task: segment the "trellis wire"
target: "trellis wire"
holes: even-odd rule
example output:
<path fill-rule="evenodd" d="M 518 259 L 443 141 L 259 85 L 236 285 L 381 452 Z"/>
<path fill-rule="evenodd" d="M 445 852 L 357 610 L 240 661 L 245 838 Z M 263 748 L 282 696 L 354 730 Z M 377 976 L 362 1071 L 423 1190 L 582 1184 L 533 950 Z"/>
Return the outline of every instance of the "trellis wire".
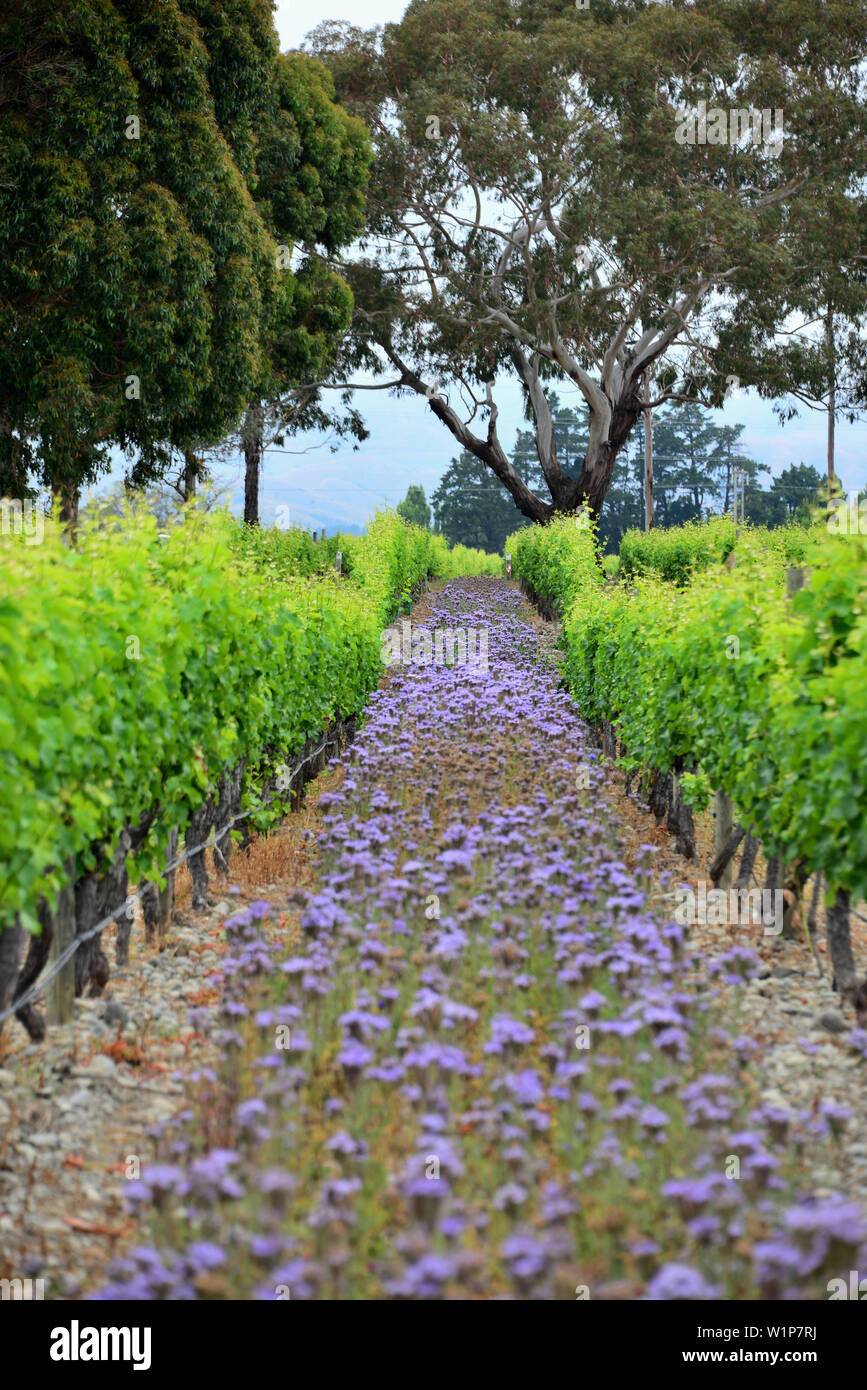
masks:
<path fill-rule="evenodd" d="M 65 949 L 46 973 L 40 975 L 24 993 L 0 1013 L 0 1028 L 26 1004 L 42 992 L 72 958 L 81 945 L 99 934 L 125 911 L 131 901 L 139 901 L 144 889 L 139 889 L 134 893 L 127 894 L 123 903 L 86 932 L 76 937 Z M 186 850 L 164 868 L 163 874 L 171 872 L 193 856 L 217 845 L 229 832 L 236 823 L 247 818 L 261 808 L 254 807 L 231 818 L 220 832 L 202 844 Z M 288 779 L 287 786 L 280 790 L 285 791 L 303 767 L 327 747 L 327 739 L 300 763 Z M 269 805 L 276 798 L 270 797 L 262 804 Z"/>

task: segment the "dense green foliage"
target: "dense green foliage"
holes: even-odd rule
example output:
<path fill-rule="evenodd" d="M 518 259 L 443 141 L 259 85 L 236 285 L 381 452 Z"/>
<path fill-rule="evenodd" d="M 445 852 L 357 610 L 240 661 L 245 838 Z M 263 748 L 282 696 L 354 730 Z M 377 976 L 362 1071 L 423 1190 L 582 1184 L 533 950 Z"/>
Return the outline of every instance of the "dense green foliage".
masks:
<path fill-rule="evenodd" d="M 75 485 L 96 475 L 109 441 L 149 456 L 162 440 L 192 432 L 215 436 L 236 415 L 262 366 L 258 326 L 274 300 L 277 285 L 274 252 L 243 179 L 215 123 L 202 34 L 177 0 L 132 9 L 103 0 L 73 0 L 63 7 L 39 0 L 2 15 L 0 46 L 13 56 L 4 73 L 4 98 L 0 120 L 0 402 L 3 490 L 20 496 L 31 468 L 47 486 Z"/>
<path fill-rule="evenodd" d="M 736 545 L 735 526 L 729 516 L 712 517 L 706 522 L 690 522 L 678 527 L 647 531 L 631 530 L 621 540 L 618 573 L 624 579 L 652 573 L 669 582 L 686 586 L 697 572 L 726 560 Z M 775 556 L 789 564 L 801 564 L 806 553 L 808 534 L 805 528 L 795 525 L 768 530 L 758 527 L 742 528 L 737 539 L 738 555 L 764 553 Z"/>
<path fill-rule="evenodd" d="M 301 533 L 244 529 L 222 512 L 205 516 L 189 508 L 161 540 L 156 520 L 140 509 L 124 517 L 95 519 L 84 526 L 79 549 L 69 549 L 49 521 L 42 544 L 30 546 L 18 535 L 1 538 L 3 586 L 0 602 L 0 800 L 6 810 L 0 826 L 0 921 L 17 912 L 32 929 L 38 898 L 56 893 L 68 857 L 76 856 L 80 872 L 98 863 L 98 845 L 111 850 L 120 827 L 159 804 L 159 815 L 137 865 L 143 874 L 156 873 L 153 857 L 173 824 L 184 829 L 193 810 L 216 786 L 223 771 L 246 756 L 248 805 L 265 773 L 337 716 L 358 712 L 380 677 L 380 633 L 402 597 L 429 573 L 460 568 L 461 556 L 446 554 L 443 543 L 387 513 L 377 514 L 363 537 L 347 539 L 353 573 L 312 578 L 315 545 Z M 470 557 L 471 568 L 489 557 Z"/>
<path fill-rule="evenodd" d="M 513 574 L 524 581 L 538 596 L 560 605 L 578 591 L 591 591 L 601 582 L 602 573 L 597 563 L 592 528 L 582 525 L 580 518 L 559 517 L 545 527 L 522 528 L 507 538 L 506 550 L 511 553 Z"/>
<path fill-rule="evenodd" d="M 334 568 L 337 551 L 341 552 L 342 560 L 341 569 L 344 576 L 352 572 L 353 547 L 360 544 L 360 537 L 340 532 L 316 543 L 309 532 L 298 527 L 285 528 L 239 527 L 232 534 L 232 549 L 251 560 L 261 569 L 270 569 L 277 578 L 304 577 L 323 574 Z"/>
<path fill-rule="evenodd" d="M 867 733 L 865 612 L 867 608 L 867 536 L 833 536 L 824 528 L 743 535 L 735 545 L 736 562 L 731 570 L 711 562 L 682 589 L 653 575 L 632 577 L 629 584 L 597 584 L 586 539 L 561 522 L 555 527 L 519 533 L 512 543 L 515 572 L 560 605 L 564 614 L 565 674 L 583 714 L 591 721 L 611 720 L 636 766 L 702 773 L 708 786 L 726 791 L 757 835 L 791 861 L 801 859 L 809 872 L 824 870 L 829 889 L 844 886 L 860 897 L 867 893 L 867 786 L 862 753 Z M 810 582 L 789 601 L 785 596 L 784 569 L 797 558 L 806 561 Z"/>
<path fill-rule="evenodd" d="M 794 519 L 808 522 L 811 507 L 819 500 L 823 479 L 816 469 L 803 463 L 790 465 L 766 484 L 759 475 L 770 473 L 769 467 L 742 453 L 744 425 L 718 425 L 695 403 L 683 405 L 670 404 L 661 412 L 655 412 L 652 437 L 655 529 L 669 528 L 716 514 L 732 513 L 734 469 L 743 475 L 745 503 L 739 485 L 738 512 L 757 526 L 778 527 Z M 598 538 L 606 551 L 617 552 L 625 532 L 644 527 L 644 429 L 639 421 L 629 443 L 616 462 L 600 519 Z"/>
<path fill-rule="evenodd" d="M 725 560 L 733 547 L 735 527 L 730 518 L 722 517 L 707 523 L 690 522 L 678 527 L 648 531 L 630 530 L 622 537 L 619 554 L 620 561 L 619 574 L 625 578 L 654 571 L 665 580 L 685 585 L 697 570 L 705 568 L 712 563 Z"/>
<path fill-rule="evenodd" d="M 794 519 L 807 525 L 813 508 L 826 493 L 826 486 L 821 475 L 814 467 L 802 463 L 789 466 L 772 479 L 769 491 L 759 487 L 754 465 L 746 468 L 745 493 L 743 510 L 746 520 L 762 526 L 779 527 Z M 746 461 L 738 459 L 738 466 L 744 468 Z M 742 507 L 739 498 L 739 514 Z"/>
<path fill-rule="evenodd" d="M 255 386 L 240 433 L 246 459 L 245 520 L 258 523 L 259 476 L 267 434 L 277 438 L 307 429 L 330 428 L 343 437 L 365 438 L 366 433 L 358 411 L 322 406 L 319 391 L 307 389 L 307 384 L 327 379 L 352 316 L 353 300 L 349 287 L 333 264 L 333 255 L 363 229 L 364 189 L 371 157 L 366 126 L 335 103 L 333 82 L 326 68 L 308 55 L 295 52 L 271 58 L 270 83 L 252 116 L 254 168 L 248 179 L 260 217 L 276 245 L 279 286 L 275 310 L 261 326 L 265 368 Z"/>
<path fill-rule="evenodd" d="M 426 499 L 423 487 L 417 484 L 409 485 L 406 496 L 397 506 L 396 512 L 408 523 L 429 529 L 431 521 L 431 511 Z"/>
<path fill-rule="evenodd" d="M 500 556 L 491 555 L 484 550 L 459 544 L 450 547 L 444 537 L 434 534 L 431 538 L 432 574 L 437 578 L 448 579 L 464 576 L 503 575 L 503 562 Z"/>
<path fill-rule="evenodd" d="M 252 398 L 324 372 L 352 313 L 348 285 L 312 251 L 317 242 L 331 251 L 359 228 L 370 146 L 364 126 L 334 103 L 332 79 L 321 64 L 300 54 L 280 56 L 269 0 L 163 0 L 130 7 L 121 0 L 73 0 L 62 6 L 36 0 L 0 13 L 0 44 L 4 57 L 0 136 L 0 493 L 21 497 L 37 485 L 72 493 L 103 471 L 112 444 L 127 450 L 137 483 L 158 475 L 175 450 L 216 444 L 237 422 Z"/>

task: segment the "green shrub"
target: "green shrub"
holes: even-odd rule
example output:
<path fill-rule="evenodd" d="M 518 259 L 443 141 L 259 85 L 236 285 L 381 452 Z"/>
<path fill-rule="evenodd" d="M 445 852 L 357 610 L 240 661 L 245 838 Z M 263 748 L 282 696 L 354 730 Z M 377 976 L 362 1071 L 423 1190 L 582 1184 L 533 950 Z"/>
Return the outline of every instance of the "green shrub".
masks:
<path fill-rule="evenodd" d="M 581 519 L 573 515 L 556 517 L 549 525 L 522 528 L 506 540 L 505 550 L 512 553 L 512 568 L 514 576 L 522 579 L 539 596 L 550 600 L 562 609 L 579 589 L 598 586 L 602 581 L 602 573 L 597 560 L 592 528 L 586 526 Z"/>
<path fill-rule="evenodd" d="M 867 537 L 836 538 L 818 530 L 777 547 L 748 546 L 731 572 L 717 567 L 694 575 L 690 586 L 681 590 L 653 575 L 598 592 L 588 585 L 575 592 L 564 614 L 565 676 L 584 715 L 594 723 L 605 717 L 615 725 L 634 765 L 665 770 L 695 769 L 707 786 L 726 791 L 754 832 L 790 862 L 801 858 L 808 872 L 824 871 L 829 889 L 845 886 L 858 898 L 867 894 L 867 765 L 862 754 L 867 742 L 867 626 Z M 785 596 L 784 561 L 806 560 L 810 582 L 789 601 Z"/>
<path fill-rule="evenodd" d="M 734 524 L 727 515 L 704 521 L 692 521 L 681 526 L 648 531 L 630 530 L 621 537 L 619 577 L 626 580 L 653 573 L 667 581 L 683 587 L 692 581 L 697 573 L 725 561 L 733 550 L 741 557 L 757 557 L 763 554 L 775 558 L 780 565 L 802 563 L 809 538 L 808 530 L 797 524 L 771 529 L 749 525 L 741 527 L 736 538 Z"/>

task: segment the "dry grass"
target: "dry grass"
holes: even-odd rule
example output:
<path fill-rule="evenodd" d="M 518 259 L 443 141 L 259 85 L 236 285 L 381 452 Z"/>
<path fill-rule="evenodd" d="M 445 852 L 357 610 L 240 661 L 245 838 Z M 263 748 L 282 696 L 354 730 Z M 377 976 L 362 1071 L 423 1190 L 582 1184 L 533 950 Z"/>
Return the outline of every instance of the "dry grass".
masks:
<path fill-rule="evenodd" d="M 216 898 L 224 893 L 231 883 L 239 889 L 241 901 L 265 898 L 277 887 L 283 892 L 288 889 L 310 887 L 313 875 L 311 853 L 318 829 L 318 800 L 322 794 L 339 786 L 343 776 L 342 768 L 327 769 L 308 787 L 302 804 L 268 834 L 253 833 L 250 843 L 243 849 L 232 846 L 228 876 L 217 869 L 208 853 L 209 893 Z M 191 878 L 188 866 L 184 863 L 177 871 L 175 883 L 175 912 L 182 916 L 191 910 Z"/>

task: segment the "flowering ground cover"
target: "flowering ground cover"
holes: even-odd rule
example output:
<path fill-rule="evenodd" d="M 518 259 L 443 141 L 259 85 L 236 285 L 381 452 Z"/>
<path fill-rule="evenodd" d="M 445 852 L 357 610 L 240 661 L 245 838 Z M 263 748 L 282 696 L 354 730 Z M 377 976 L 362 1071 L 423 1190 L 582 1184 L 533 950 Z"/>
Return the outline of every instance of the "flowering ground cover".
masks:
<path fill-rule="evenodd" d="M 221 1065 L 194 1078 L 188 1109 L 158 1136 L 158 1157 L 127 1190 L 147 1239 L 116 1265 L 101 1298 L 409 1299 L 826 1298 L 828 1281 L 864 1264 L 867 1230 L 856 1205 L 800 1187 L 798 1147 L 818 1126 L 831 1146 L 844 1114 L 781 1114 L 756 1104 L 749 1043 L 725 1025 L 714 983 L 747 979 L 757 964 L 747 941 L 712 962 L 696 960 L 686 930 L 650 907 L 645 869 L 626 869 L 595 749 L 514 588 L 496 579 L 452 581 L 413 626 L 489 629 L 487 666 L 402 664 L 389 668 L 332 792 L 322 795 L 317 882 L 302 904 L 295 943 L 279 951 L 261 928 L 286 901 L 260 902 L 229 919 L 218 1032 Z"/>

